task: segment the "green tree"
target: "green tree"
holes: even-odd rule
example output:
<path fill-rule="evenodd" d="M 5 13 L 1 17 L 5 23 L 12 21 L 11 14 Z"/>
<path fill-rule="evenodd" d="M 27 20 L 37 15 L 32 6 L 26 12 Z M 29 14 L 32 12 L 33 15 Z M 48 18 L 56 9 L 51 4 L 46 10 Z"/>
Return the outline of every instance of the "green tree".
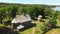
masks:
<path fill-rule="evenodd" d="M 49 19 L 48 23 L 45 25 L 51 27 L 55 27 L 57 23 L 56 19 L 54 18 L 50 18 L 52 19 Z"/>
<path fill-rule="evenodd" d="M 52 17 L 53 15 L 54 10 L 50 7 L 45 7 L 44 12 L 45 12 L 45 16 L 47 16 Z"/>
<path fill-rule="evenodd" d="M 56 19 L 57 19 L 57 14 L 59 13 L 55 12 L 54 13 L 52 17 Z"/>
<path fill-rule="evenodd" d="M 16 15 L 18 11 L 18 7 L 17 6 L 13 6 L 13 8 L 11 12 L 11 15 L 13 19 Z"/>
<path fill-rule="evenodd" d="M 6 16 L 5 13 L 5 8 L 1 7 L 0 8 L 0 21 L 2 24 L 2 19 Z M 4 17 L 4 15 L 5 15 L 5 16 Z"/>

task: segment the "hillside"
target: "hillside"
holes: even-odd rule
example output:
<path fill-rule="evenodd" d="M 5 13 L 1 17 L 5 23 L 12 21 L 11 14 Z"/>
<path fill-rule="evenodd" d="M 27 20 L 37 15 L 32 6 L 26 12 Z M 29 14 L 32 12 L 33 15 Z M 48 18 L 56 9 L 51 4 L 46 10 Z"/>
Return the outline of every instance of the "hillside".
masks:
<path fill-rule="evenodd" d="M 35 5 L 40 6 L 38 5 L 42 6 L 46 6 L 55 7 L 59 6 L 60 8 L 60 5 L 51 5 L 39 4 L 26 4 L 14 3 L 6 3 L 0 2 L 0 5 Z"/>

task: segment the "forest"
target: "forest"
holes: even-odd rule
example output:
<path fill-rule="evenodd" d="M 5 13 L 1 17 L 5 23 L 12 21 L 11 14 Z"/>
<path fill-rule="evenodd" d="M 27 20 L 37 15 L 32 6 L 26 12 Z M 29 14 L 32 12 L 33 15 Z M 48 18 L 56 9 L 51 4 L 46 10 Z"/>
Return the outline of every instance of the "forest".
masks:
<path fill-rule="evenodd" d="M 21 4 L 14 4 L 4 3 L 0 3 L 0 22 L 2 22 L 4 20 L 8 20 L 12 19 L 18 14 L 20 14 L 25 13 L 30 15 L 32 17 L 30 18 L 34 18 L 33 19 L 39 15 L 39 14 L 43 16 L 44 19 L 46 15 L 47 16 L 48 16 L 52 17 L 54 10 L 52 8 L 56 7 L 54 6 L 42 5 L 31 5 L 25 4 L 27 5 Z M 58 12 L 58 11 L 57 10 L 57 12 Z"/>

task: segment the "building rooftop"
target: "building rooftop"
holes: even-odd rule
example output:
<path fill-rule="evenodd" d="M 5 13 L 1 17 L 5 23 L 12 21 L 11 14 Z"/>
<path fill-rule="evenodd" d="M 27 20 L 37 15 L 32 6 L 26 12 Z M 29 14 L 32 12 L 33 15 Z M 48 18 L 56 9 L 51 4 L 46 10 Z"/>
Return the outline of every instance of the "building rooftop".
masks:
<path fill-rule="evenodd" d="M 18 15 L 10 22 L 13 23 L 21 23 L 29 21 L 31 21 L 31 19 L 29 15 L 27 13 L 26 15 L 20 14 L 22 15 Z"/>

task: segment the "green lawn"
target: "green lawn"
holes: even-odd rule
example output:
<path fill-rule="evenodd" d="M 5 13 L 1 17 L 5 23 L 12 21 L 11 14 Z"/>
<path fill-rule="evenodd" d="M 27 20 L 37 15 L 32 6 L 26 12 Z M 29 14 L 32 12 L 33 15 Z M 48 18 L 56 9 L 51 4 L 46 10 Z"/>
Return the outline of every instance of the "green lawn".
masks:
<path fill-rule="evenodd" d="M 35 34 L 41 34 L 43 31 L 40 30 L 40 26 L 43 25 L 44 22 L 40 22 L 33 20 L 32 23 L 33 21 L 36 25 L 36 27 L 34 27 L 34 33 Z M 33 34 L 33 27 L 31 28 L 30 28 L 21 32 L 18 33 L 25 34 Z M 45 22 L 49 21 L 47 20 L 49 19 L 45 19 Z"/>
<path fill-rule="evenodd" d="M 32 28 L 28 29 L 24 31 L 18 33 L 25 34 L 32 34 Z"/>
<path fill-rule="evenodd" d="M 1 24 L 0 23 L 0 27 L 5 25 Z"/>
<path fill-rule="evenodd" d="M 34 34 L 41 34 L 43 31 L 40 30 L 40 26 L 43 25 L 43 22 L 34 21 L 32 21 L 36 23 L 36 26 L 34 30 Z M 47 32 L 46 34 L 60 34 L 60 28 L 56 28 L 58 29 L 53 29 Z M 28 29 L 19 33 L 23 34 L 33 34 L 33 28 L 29 28 L 31 29 Z M 60 19 L 57 19 L 57 25 L 60 26 Z M 45 22 L 49 21 L 47 20 L 49 19 L 45 19 Z"/>
<path fill-rule="evenodd" d="M 60 28 L 56 28 L 58 29 L 53 29 L 47 32 L 46 34 L 60 34 Z"/>
<path fill-rule="evenodd" d="M 47 32 L 46 34 L 60 34 L 60 28 L 56 28 L 58 29 L 53 29 Z M 60 18 L 59 20 L 60 16 L 58 16 L 57 22 L 57 26 L 60 26 Z"/>

